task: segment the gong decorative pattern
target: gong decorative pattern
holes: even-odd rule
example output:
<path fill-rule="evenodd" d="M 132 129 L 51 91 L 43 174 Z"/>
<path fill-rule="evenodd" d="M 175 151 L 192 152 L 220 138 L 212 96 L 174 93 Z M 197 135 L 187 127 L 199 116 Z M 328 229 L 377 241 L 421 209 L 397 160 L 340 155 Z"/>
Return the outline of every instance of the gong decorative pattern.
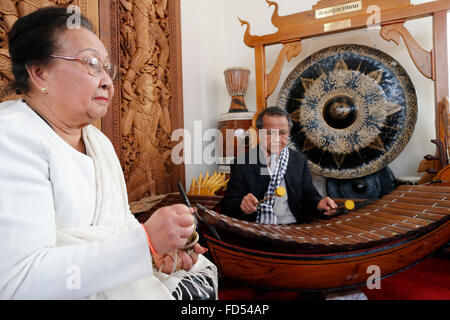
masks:
<path fill-rule="evenodd" d="M 408 142 L 413 132 L 417 117 L 417 99 L 415 89 L 409 76 L 399 63 L 387 54 L 373 48 L 360 45 L 350 44 L 329 47 L 316 52 L 304 60 L 292 71 L 283 84 L 278 97 L 278 105 L 285 108 L 290 114 L 294 125 L 291 132 L 291 139 L 309 160 L 311 171 L 319 175 L 331 178 L 347 179 L 365 176 L 376 172 L 385 167 L 400 154 Z"/>

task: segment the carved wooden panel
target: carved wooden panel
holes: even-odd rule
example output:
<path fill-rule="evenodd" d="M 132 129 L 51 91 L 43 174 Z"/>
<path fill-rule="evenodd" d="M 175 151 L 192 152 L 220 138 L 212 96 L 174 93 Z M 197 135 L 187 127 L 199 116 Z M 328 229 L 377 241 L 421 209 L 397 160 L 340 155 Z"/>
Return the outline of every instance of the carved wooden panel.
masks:
<path fill-rule="evenodd" d="M 181 80 L 181 62 L 179 1 L 155 0 L 136 0 L 104 1 L 100 0 L 100 35 L 109 48 L 112 60 L 120 66 L 120 71 L 116 85 L 116 95 L 109 113 L 103 120 L 102 125 L 103 130 L 111 139 L 121 160 L 128 189 L 129 201 L 136 201 L 146 196 L 177 191 L 177 180 L 184 182 L 184 166 L 175 166 L 171 159 L 171 150 L 178 142 L 171 142 L 171 134 L 174 129 L 183 128 Z"/>

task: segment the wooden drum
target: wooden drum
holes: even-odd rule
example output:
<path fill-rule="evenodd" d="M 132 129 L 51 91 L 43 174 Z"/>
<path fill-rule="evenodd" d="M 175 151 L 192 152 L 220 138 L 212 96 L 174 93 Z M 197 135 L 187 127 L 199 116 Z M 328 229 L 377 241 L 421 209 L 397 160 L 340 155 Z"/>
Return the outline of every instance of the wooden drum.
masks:
<path fill-rule="evenodd" d="M 220 163 L 219 171 L 229 172 L 228 164 L 234 157 L 243 152 L 248 151 L 250 140 L 250 135 L 248 130 L 251 126 L 254 112 L 249 112 L 245 103 L 244 97 L 248 87 L 250 73 L 250 69 L 239 67 L 225 69 L 224 73 L 227 90 L 232 99 L 228 112 L 220 115 L 218 122 L 218 127 L 222 135 L 222 146 L 218 146 L 219 150 L 219 159 Z"/>
<path fill-rule="evenodd" d="M 225 81 L 227 89 L 229 94 L 232 98 L 231 104 L 229 108 L 229 112 L 247 112 L 248 110 L 245 103 L 244 97 L 246 93 L 248 86 L 250 73 L 250 69 L 239 67 L 232 67 L 234 68 L 229 68 L 224 71 Z"/>

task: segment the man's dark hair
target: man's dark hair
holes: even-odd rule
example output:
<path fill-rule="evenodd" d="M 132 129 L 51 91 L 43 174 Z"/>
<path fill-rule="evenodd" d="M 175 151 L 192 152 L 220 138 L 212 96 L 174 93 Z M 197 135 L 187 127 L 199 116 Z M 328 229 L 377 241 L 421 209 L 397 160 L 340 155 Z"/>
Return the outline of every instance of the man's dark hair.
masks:
<path fill-rule="evenodd" d="M 25 66 L 36 64 L 49 65 L 51 58 L 49 56 L 57 51 L 57 33 L 67 30 L 67 20 L 72 17 L 73 13 L 62 7 L 44 7 L 33 12 L 17 20 L 8 35 L 9 43 L 9 50 L 12 66 L 12 71 L 15 80 L 10 86 L 8 91 L 16 91 L 17 94 L 29 92 L 29 76 Z M 85 16 L 80 15 L 80 27 L 93 31 L 92 25 Z"/>
<path fill-rule="evenodd" d="M 281 108 L 277 106 L 272 106 L 263 110 L 258 116 L 255 124 L 257 129 L 262 129 L 264 124 L 263 121 L 264 116 L 281 116 L 285 117 L 288 121 L 289 125 L 289 129 L 291 129 L 293 125 L 292 121 L 288 112 Z"/>

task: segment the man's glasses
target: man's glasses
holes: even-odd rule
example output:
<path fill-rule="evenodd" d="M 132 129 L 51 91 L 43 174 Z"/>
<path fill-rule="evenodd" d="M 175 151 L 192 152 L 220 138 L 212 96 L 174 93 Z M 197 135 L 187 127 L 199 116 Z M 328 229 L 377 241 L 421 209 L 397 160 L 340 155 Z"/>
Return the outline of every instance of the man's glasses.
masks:
<path fill-rule="evenodd" d="M 109 76 L 113 81 L 117 73 L 117 69 L 115 65 L 111 63 L 104 65 L 102 61 L 95 57 L 71 57 L 56 55 L 50 55 L 51 58 L 57 58 L 72 61 L 79 61 L 85 64 L 87 68 L 88 73 L 92 76 L 96 76 L 104 70 Z"/>

